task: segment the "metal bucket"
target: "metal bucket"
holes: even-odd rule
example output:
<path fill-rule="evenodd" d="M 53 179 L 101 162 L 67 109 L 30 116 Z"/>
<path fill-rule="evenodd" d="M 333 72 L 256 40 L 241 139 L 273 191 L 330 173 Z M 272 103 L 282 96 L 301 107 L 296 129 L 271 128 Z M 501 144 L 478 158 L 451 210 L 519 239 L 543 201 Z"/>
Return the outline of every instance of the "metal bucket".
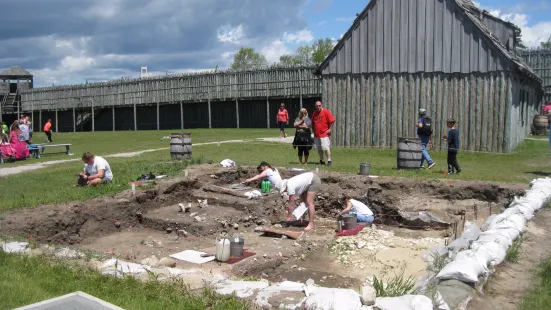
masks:
<path fill-rule="evenodd" d="M 351 230 L 356 228 L 357 226 L 357 218 L 356 214 L 347 214 L 342 216 L 342 229 L 345 230 Z"/>
<path fill-rule="evenodd" d="M 230 244 L 230 256 L 233 257 L 242 257 L 243 253 L 244 245 L 244 238 L 238 237 L 240 238 L 232 238 Z"/>
<path fill-rule="evenodd" d="M 360 166 L 360 175 L 365 175 L 369 176 L 370 174 L 371 164 L 367 163 L 361 163 Z"/>

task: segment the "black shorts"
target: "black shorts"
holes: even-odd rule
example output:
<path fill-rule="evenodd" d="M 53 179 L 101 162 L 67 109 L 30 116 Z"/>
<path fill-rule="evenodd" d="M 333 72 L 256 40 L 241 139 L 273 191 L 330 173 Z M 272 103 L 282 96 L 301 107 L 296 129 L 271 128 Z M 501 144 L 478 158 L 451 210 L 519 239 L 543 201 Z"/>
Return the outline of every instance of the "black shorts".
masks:
<path fill-rule="evenodd" d="M 286 126 L 286 122 L 278 122 L 279 128 L 282 132 L 284 130 Z"/>

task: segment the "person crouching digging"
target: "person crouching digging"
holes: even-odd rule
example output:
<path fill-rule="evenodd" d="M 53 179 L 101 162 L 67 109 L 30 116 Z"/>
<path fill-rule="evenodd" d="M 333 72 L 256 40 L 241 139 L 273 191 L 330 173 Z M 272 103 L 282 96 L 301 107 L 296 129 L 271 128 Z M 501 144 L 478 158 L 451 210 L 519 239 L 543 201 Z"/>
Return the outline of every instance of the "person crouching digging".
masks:
<path fill-rule="evenodd" d="M 368 206 L 361 202 L 354 199 L 352 199 L 348 196 L 344 196 L 343 198 L 345 205 L 345 209 L 337 214 L 339 218 L 344 214 L 356 214 L 358 223 L 365 223 L 372 224 L 374 220 L 374 213 L 370 210 Z"/>
<path fill-rule="evenodd" d="M 300 197 L 301 201 L 305 203 L 308 209 L 309 221 L 308 225 L 304 230 L 308 231 L 314 229 L 314 218 L 315 212 L 314 199 L 318 191 L 321 190 L 321 181 L 318 175 L 311 172 L 307 172 L 293 177 L 289 179 L 282 180 L 281 184 L 278 183 L 280 195 L 285 193 L 289 196 L 288 207 L 287 222 L 293 221 L 292 214 L 295 208 L 295 203 L 296 197 Z"/>
<path fill-rule="evenodd" d="M 110 167 L 107 161 L 103 158 L 99 156 L 94 156 L 91 152 L 87 152 L 83 154 L 82 159 L 85 164 L 84 171 L 79 174 L 78 185 L 85 186 L 96 186 L 100 184 L 112 183 L 113 175 Z"/>

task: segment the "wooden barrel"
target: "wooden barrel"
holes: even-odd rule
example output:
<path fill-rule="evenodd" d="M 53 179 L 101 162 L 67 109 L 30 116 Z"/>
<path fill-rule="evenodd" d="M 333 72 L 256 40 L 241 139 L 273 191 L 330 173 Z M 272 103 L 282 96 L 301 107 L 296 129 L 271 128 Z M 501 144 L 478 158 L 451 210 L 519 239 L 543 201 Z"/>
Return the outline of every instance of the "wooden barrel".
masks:
<path fill-rule="evenodd" d="M 422 149 L 421 140 L 418 138 L 398 138 L 397 163 L 397 169 L 420 169 L 420 167 L 422 156 Z"/>
<path fill-rule="evenodd" d="M 192 159 L 192 142 L 191 133 L 172 133 L 170 137 L 170 151 L 172 159 Z"/>
<path fill-rule="evenodd" d="M 535 115 L 533 120 L 534 130 L 535 134 L 546 134 L 546 131 L 549 129 L 548 116 L 544 115 Z"/>

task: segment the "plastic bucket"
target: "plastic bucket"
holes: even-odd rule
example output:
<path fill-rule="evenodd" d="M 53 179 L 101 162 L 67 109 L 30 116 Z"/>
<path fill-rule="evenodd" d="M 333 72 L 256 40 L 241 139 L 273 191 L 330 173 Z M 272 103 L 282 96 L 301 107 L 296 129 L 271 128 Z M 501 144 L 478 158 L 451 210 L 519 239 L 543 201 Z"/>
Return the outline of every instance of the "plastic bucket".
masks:
<path fill-rule="evenodd" d="M 230 256 L 233 257 L 242 257 L 243 253 L 244 245 L 244 238 L 232 238 L 230 244 Z"/>
<path fill-rule="evenodd" d="M 365 175 L 369 176 L 370 175 L 371 165 L 372 164 L 366 163 L 361 163 L 360 166 L 360 175 Z"/>
<path fill-rule="evenodd" d="M 342 229 L 345 230 L 351 230 L 356 228 L 357 226 L 357 218 L 356 214 L 347 214 L 342 216 Z"/>

